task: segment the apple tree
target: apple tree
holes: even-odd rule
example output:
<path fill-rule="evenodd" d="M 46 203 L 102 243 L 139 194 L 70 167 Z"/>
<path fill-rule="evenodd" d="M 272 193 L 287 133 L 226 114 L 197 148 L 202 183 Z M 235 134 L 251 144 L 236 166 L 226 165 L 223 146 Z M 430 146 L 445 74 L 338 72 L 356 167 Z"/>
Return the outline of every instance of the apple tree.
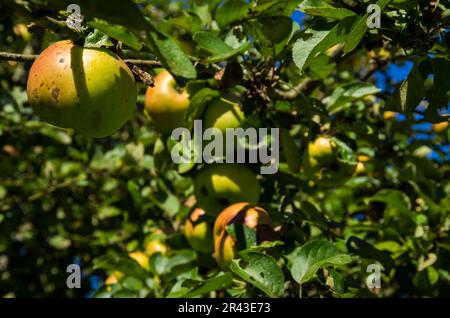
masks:
<path fill-rule="evenodd" d="M 450 145 L 449 141 L 450 7 L 449 1 L 397 0 L 187 0 L 173 1 L 151 0 L 2 0 L 0 10 L 0 296 L 5 297 L 371 297 L 441 297 L 450 295 Z M 197 121 L 224 134 L 230 128 L 278 128 L 279 159 L 276 173 L 261 174 L 262 163 L 174 162 L 172 152 L 176 144 L 172 136 L 173 129 L 184 128 L 192 133 Z M 67 288 L 67 267 L 75 263 L 81 270 L 81 288 Z"/>

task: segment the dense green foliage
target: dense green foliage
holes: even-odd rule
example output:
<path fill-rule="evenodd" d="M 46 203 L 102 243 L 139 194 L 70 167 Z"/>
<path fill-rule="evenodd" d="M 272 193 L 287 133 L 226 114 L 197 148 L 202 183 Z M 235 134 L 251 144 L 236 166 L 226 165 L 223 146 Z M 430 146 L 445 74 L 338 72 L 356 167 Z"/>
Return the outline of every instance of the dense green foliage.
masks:
<path fill-rule="evenodd" d="M 191 249 L 182 231 L 192 205 L 193 179 L 204 165 L 175 165 L 170 158 L 168 135 L 159 133 L 144 110 L 145 84 L 138 83 L 139 93 L 135 117 L 111 137 L 94 139 L 47 124 L 34 115 L 26 97 L 26 80 L 31 63 L 4 61 L 0 62 L 0 296 L 17 297 L 75 296 L 126 297 L 257 297 L 395 297 L 450 296 L 450 207 L 449 130 L 447 124 L 431 125 L 447 121 L 450 62 L 450 37 L 445 28 L 450 24 L 449 1 L 381 0 L 381 28 L 367 29 L 367 6 L 375 1 L 355 0 L 250 0 L 124 1 L 42 0 L 20 1 L 8 0 L 0 2 L 0 51 L 37 54 L 53 42 L 71 37 L 89 47 L 107 47 L 126 58 L 158 59 L 192 95 L 186 122 L 187 126 L 203 112 L 214 95 L 239 93 L 247 127 L 283 127 L 280 171 L 275 175 L 259 175 L 262 190 L 258 203 L 270 213 L 280 240 L 256 246 L 245 243 L 239 260 L 234 260 L 228 272 L 221 271 L 210 254 L 200 254 Z M 309 157 L 308 143 L 320 135 L 332 136 L 339 158 L 331 168 L 314 170 L 315 163 Z M 132 251 L 146 251 L 147 243 L 158 239 L 169 248 L 163 253 L 150 253 L 149 267 L 144 268 L 127 255 Z M 66 6 L 78 2 L 86 21 L 77 33 L 54 22 L 67 20 Z M 82 289 L 66 288 L 66 266 L 77 262 L 83 270 Z M 366 287 L 367 265 L 381 264 L 381 289 L 371 290 Z M 397 83 L 389 76 L 391 68 L 413 64 L 408 76 Z M 307 14 L 302 27 L 290 17 L 297 9 Z M 114 272 L 119 283 L 107 285 L 103 281 Z M 259 165 L 248 165 L 257 174 Z M 153 69 L 138 65 L 153 75 Z"/>

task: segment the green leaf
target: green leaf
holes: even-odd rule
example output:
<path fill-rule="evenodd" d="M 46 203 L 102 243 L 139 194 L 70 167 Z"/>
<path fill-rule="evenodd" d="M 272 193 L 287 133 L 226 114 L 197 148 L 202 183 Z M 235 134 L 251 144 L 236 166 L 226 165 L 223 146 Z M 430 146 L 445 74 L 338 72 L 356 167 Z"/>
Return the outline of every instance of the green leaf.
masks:
<path fill-rule="evenodd" d="M 187 123 L 187 127 L 191 127 L 193 125 L 193 121 L 201 117 L 203 113 L 204 109 L 209 102 L 216 98 L 220 97 L 220 92 L 209 88 L 203 88 L 194 95 L 191 99 L 190 105 L 186 112 L 185 122 Z"/>
<path fill-rule="evenodd" d="M 282 0 L 284 1 L 276 0 L 266 0 L 264 1 L 258 1 L 258 4 L 249 8 L 249 13 L 252 17 L 271 16 L 278 16 L 280 15 L 291 16 L 299 4 L 303 0 Z"/>
<path fill-rule="evenodd" d="M 250 6 L 245 0 L 228 0 L 221 6 L 217 10 L 215 18 L 220 28 L 224 28 L 230 24 L 244 19 L 248 14 L 248 10 Z"/>
<path fill-rule="evenodd" d="M 221 290 L 227 289 L 232 286 L 233 282 L 231 274 L 227 273 L 221 275 L 207 279 L 198 287 L 190 291 L 182 297 L 190 298 L 199 296 L 207 294 L 212 291 Z"/>
<path fill-rule="evenodd" d="M 339 20 L 350 16 L 354 16 L 355 14 L 354 12 L 345 8 L 338 8 L 333 6 L 326 1 L 322 0 L 304 0 L 297 9 L 309 15 L 315 16 L 319 16 L 333 19 L 337 19 Z"/>
<path fill-rule="evenodd" d="M 165 68 L 169 69 L 174 75 L 189 79 L 193 79 L 197 77 L 197 73 L 192 63 L 188 57 L 178 45 L 168 36 L 160 32 L 152 31 L 147 34 L 149 35 L 145 43 L 155 54 L 161 62 Z"/>
<path fill-rule="evenodd" d="M 130 258 L 116 255 L 105 255 L 94 259 L 93 265 L 93 269 L 100 269 L 112 271 L 120 271 L 126 275 L 135 277 L 139 278 L 143 280 L 148 277 L 149 273 L 142 268 L 137 262 Z"/>
<path fill-rule="evenodd" d="M 327 106 L 327 110 L 331 113 L 336 113 L 340 111 L 344 110 L 352 106 L 354 101 L 364 98 L 366 96 L 376 94 L 380 92 L 380 89 L 373 85 L 373 84 L 361 82 L 357 82 L 337 87 L 330 97 L 326 102 Z"/>
<path fill-rule="evenodd" d="M 109 37 L 105 34 L 99 30 L 95 29 L 95 30 L 87 35 L 84 42 L 84 47 L 91 48 L 99 48 L 104 47 L 109 48 L 114 46 L 114 45 Z"/>
<path fill-rule="evenodd" d="M 364 258 L 375 260 L 379 261 L 385 267 L 388 269 L 392 268 L 395 265 L 394 262 L 388 253 L 379 250 L 374 247 L 369 243 L 359 238 L 353 236 L 348 239 L 346 244 L 348 251 L 357 255 Z"/>
<path fill-rule="evenodd" d="M 179 250 L 174 256 L 170 257 L 165 256 L 160 253 L 153 254 L 150 259 L 150 268 L 152 272 L 158 275 L 169 274 L 175 267 L 191 263 L 196 259 L 196 253 L 192 250 Z"/>
<path fill-rule="evenodd" d="M 263 17 L 258 20 L 261 25 L 261 30 L 265 37 L 270 41 L 274 43 L 278 43 L 285 39 L 291 34 L 292 28 L 292 20 L 290 17 L 282 16 L 271 16 L 269 17 Z"/>
<path fill-rule="evenodd" d="M 314 28 L 306 30 L 302 35 L 302 37 L 297 40 L 293 48 L 293 60 L 300 71 L 303 71 L 318 54 L 319 53 L 324 51 L 339 43 L 343 43 L 350 32 L 354 21 L 354 17 L 348 17 L 335 24 L 323 24 Z"/>
<path fill-rule="evenodd" d="M 227 226 L 226 225 L 226 230 L 237 244 L 237 250 L 239 251 L 244 250 L 253 246 L 257 245 L 257 238 L 256 231 L 246 226 L 242 223 L 233 223 Z"/>
<path fill-rule="evenodd" d="M 196 41 L 200 48 L 202 48 L 211 53 L 215 55 L 219 55 L 229 51 L 233 49 L 220 39 L 215 33 L 206 31 L 201 31 L 194 34 L 193 39 Z"/>
<path fill-rule="evenodd" d="M 408 76 L 402 83 L 400 87 L 397 91 L 393 99 L 388 103 L 392 103 L 393 108 L 407 115 L 412 114 L 421 101 L 425 98 L 425 89 L 424 82 L 420 74 L 418 66 L 415 64 Z"/>
<path fill-rule="evenodd" d="M 134 277 L 126 277 L 121 283 L 123 287 L 129 290 L 134 291 L 140 291 L 142 288 L 143 290 L 144 285 L 142 281 Z"/>
<path fill-rule="evenodd" d="M 405 212 L 409 212 L 411 208 L 411 202 L 408 196 L 403 192 L 399 190 L 393 189 L 383 189 L 379 191 L 367 201 L 371 201 L 382 202 L 386 204 L 390 207 L 394 207 Z"/>
<path fill-rule="evenodd" d="M 50 138 L 51 138 L 59 143 L 66 145 L 68 145 L 72 143 L 72 139 L 70 135 L 64 130 L 59 128 L 47 125 L 46 125 L 39 130 L 40 134 L 41 134 Z"/>
<path fill-rule="evenodd" d="M 287 257 L 292 264 L 290 270 L 294 280 L 300 284 L 302 284 L 312 279 L 319 269 L 334 265 L 343 265 L 351 262 L 351 258 L 349 255 L 340 253 L 331 242 L 322 240 L 318 241 L 311 241 L 302 246 L 297 248 L 291 253 Z"/>
<path fill-rule="evenodd" d="M 253 252 L 249 252 L 247 253 L 242 253 L 243 260 L 233 260 L 230 266 L 230 270 L 237 275 L 249 283 L 253 285 L 271 297 L 281 297 L 284 292 L 284 276 L 283 272 L 273 258 L 265 254 Z M 245 263 L 242 267 L 240 266 Z"/>
<path fill-rule="evenodd" d="M 204 61 L 206 62 L 213 63 L 217 62 L 224 61 L 236 55 L 246 51 L 250 48 L 250 42 L 247 42 L 237 48 L 232 48 L 224 42 L 215 34 L 211 32 L 201 31 L 194 34 L 194 39 L 198 44 L 198 46 L 213 54 Z"/>
<path fill-rule="evenodd" d="M 137 51 L 141 50 L 142 46 L 143 46 L 137 38 L 129 31 L 125 27 L 118 25 L 114 25 L 100 19 L 96 19 L 93 21 L 87 22 L 89 26 L 99 30 L 105 34 L 117 40 L 122 42 L 131 48 Z"/>

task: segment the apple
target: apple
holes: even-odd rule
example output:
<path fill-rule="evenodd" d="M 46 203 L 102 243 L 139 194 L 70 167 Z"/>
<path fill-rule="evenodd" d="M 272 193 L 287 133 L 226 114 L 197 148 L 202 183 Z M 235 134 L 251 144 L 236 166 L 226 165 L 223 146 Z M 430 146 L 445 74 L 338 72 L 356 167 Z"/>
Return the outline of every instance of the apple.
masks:
<path fill-rule="evenodd" d="M 215 128 L 219 129 L 222 133 L 226 133 L 226 128 L 239 128 L 242 122 L 245 117 L 239 105 L 223 98 L 216 98 L 208 105 L 204 113 L 203 118 L 203 128 Z"/>
<path fill-rule="evenodd" d="M 185 223 L 184 232 L 186 238 L 191 247 L 195 250 L 201 253 L 209 253 L 213 251 L 213 239 L 211 226 L 207 220 L 206 214 L 204 210 L 197 207 L 189 216 Z"/>
<path fill-rule="evenodd" d="M 177 90 L 176 86 L 176 82 L 172 75 L 165 69 L 154 78 L 155 86 L 147 89 L 145 97 L 145 107 L 147 112 L 154 122 L 156 128 L 162 132 L 170 132 L 174 129 L 183 126 L 186 111 L 190 104 L 189 95 L 185 89 Z"/>
<path fill-rule="evenodd" d="M 258 202 L 260 194 L 260 185 L 255 173 L 246 166 L 237 164 L 213 164 L 206 167 L 199 172 L 195 178 L 194 183 L 194 191 L 199 207 L 203 209 L 210 215 L 216 215 L 225 208 L 233 203 L 242 202 L 248 202 L 254 204 Z"/>
<path fill-rule="evenodd" d="M 208 105 L 203 115 L 203 129 L 214 128 L 218 129 L 222 133 L 223 139 L 223 149 L 222 151 L 223 155 L 226 155 L 228 150 L 235 152 L 238 143 L 238 139 L 239 138 L 235 137 L 234 142 L 234 149 L 227 149 L 226 128 L 239 128 L 242 122 L 245 118 L 244 114 L 241 109 L 240 105 L 224 98 L 216 98 Z"/>
<path fill-rule="evenodd" d="M 232 260 L 237 255 L 236 243 L 231 235 L 226 231 L 226 227 L 232 224 L 242 224 L 251 229 L 256 230 L 258 243 L 268 240 L 272 240 L 275 238 L 274 234 L 272 221 L 268 213 L 263 209 L 245 202 L 241 202 L 232 205 L 223 210 L 215 220 L 213 233 L 214 237 L 214 257 L 220 268 L 227 271 Z"/>
<path fill-rule="evenodd" d="M 320 136 L 309 143 L 303 157 L 303 172 L 309 177 L 312 182 L 321 186 L 329 187 L 338 185 L 344 182 L 353 175 L 357 165 L 355 157 L 355 163 L 350 160 L 341 160 L 341 152 L 335 140 L 329 136 Z"/>
<path fill-rule="evenodd" d="M 321 136 L 316 139 L 308 144 L 308 153 L 310 157 L 315 163 L 320 164 L 330 164 L 334 162 L 337 156 L 337 147 L 335 143 L 329 137 Z"/>
<path fill-rule="evenodd" d="M 32 65 L 28 76 L 27 89 L 28 99 L 36 114 L 42 119 L 56 126 L 73 129 L 87 136 L 96 137 L 103 137 L 111 135 L 121 128 L 134 114 L 137 96 L 135 79 L 132 73 L 124 62 L 116 55 L 106 49 L 86 48 L 78 46 L 68 40 L 54 43 L 42 52 Z"/>

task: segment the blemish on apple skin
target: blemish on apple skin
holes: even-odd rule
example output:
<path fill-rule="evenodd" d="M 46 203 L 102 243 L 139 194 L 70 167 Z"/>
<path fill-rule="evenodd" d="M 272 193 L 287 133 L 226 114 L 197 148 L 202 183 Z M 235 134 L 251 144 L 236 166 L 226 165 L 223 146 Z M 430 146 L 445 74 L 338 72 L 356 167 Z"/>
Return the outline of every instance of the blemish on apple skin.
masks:
<path fill-rule="evenodd" d="M 61 58 L 59 61 L 59 63 L 62 63 L 60 64 L 64 63 L 64 58 Z"/>
<path fill-rule="evenodd" d="M 59 93 L 60 93 L 60 89 L 56 87 L 54 89 L 53 87 L 52 94 L 51 92 L 52 98 L 56 101 L 58 101 Z"/>
<path fill-rule="evenodd" d="M 36 98 L 38 98 L 38 92 L 36 88 L 34 89 L 33 90 L 33 96 Z"/>

